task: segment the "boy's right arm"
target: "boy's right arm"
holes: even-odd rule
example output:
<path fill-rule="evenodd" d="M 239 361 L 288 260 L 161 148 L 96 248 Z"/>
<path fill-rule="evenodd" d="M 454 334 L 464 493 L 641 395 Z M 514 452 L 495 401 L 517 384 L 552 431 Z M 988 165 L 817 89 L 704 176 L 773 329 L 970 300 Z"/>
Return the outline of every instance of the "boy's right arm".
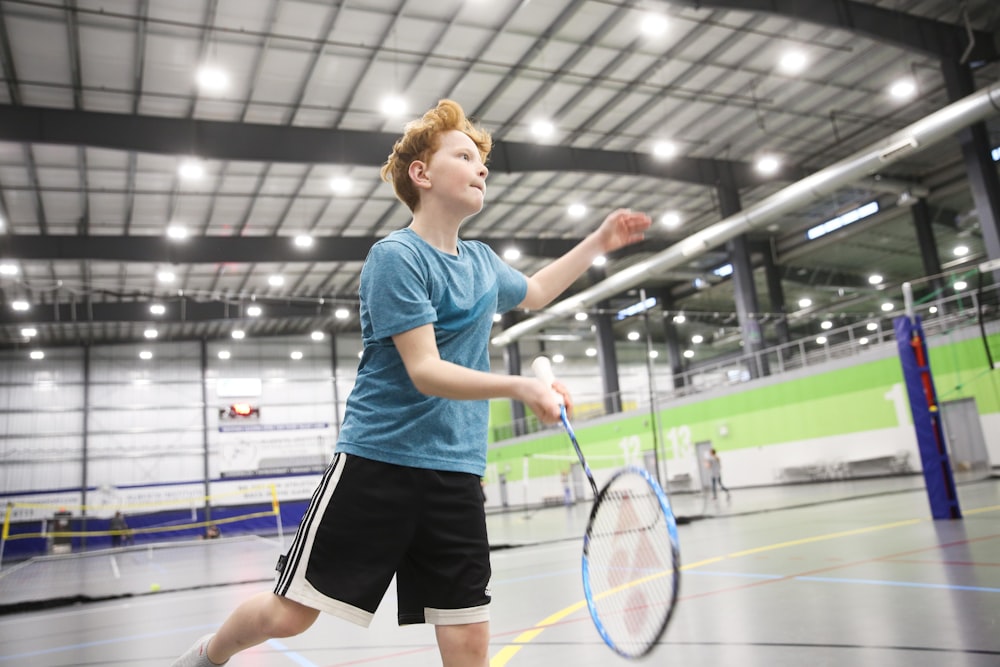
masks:
<path fill-rule="evenodd" d="M 435 338 L 432 323 L 392 336 L 411 381 L 421 393 L 456 400 L 483 400 L 497 398 L 510 398 L 524 403 L 545 423 L 554 423 L 560 420 L 560 411 L 556 391 L 563 395 L 568 410 L 571 404 L 566 388 L 557 382 L 550 388 L 534 378 L 481 372 L 441 359 Z"/>

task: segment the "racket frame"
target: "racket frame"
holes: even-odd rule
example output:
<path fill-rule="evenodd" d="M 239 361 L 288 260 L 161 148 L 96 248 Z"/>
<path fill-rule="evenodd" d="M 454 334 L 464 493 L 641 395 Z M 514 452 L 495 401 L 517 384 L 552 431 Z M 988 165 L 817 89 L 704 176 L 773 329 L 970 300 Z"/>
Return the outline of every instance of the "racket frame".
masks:
<path fill-rule="evenodd" d="M 582 562 L 582 574 L 584 591 L 588 609 L 595 626 L 603 641 L 617 654 L 628 659 L 638 659 L 648 655 L 657 644 L 665 631 L 675 610 L 680 588 L 680 552 L 677 525 L 669 500 L 662 488 L 649 472 L 639 467 L 628 466 L 618 470 L 601 489 L 591 510 L 584 539 Z M 672 572 L 664 575 L 672 577 L 671 596 L 667 609 L 658 628 L 650 641 L 638 652 L 626 650 L 615 643 L 600 617 L 591 585 L 589 558 L 592 530 L 596 517 L 609 489 L 613 486 L 616 480 L 625 475 L 638 475 L 643 479 L 656 498 L 663 514 L 670 541 Z"/>

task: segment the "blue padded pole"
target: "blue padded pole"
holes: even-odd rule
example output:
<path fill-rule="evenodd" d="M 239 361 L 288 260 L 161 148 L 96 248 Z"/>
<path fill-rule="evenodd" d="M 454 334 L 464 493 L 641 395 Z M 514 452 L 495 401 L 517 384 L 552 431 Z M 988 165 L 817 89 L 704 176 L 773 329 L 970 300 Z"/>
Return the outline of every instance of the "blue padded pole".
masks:
<path fill-rule="evenodd" d="M 919 316 L 899 316 L 894 321 L 896 339 L 920 454 L 927 493 L 934 519 L 958 519 L 962 518 L 944 433 L 941 414 L 932 378 L 924 336 Z"/>

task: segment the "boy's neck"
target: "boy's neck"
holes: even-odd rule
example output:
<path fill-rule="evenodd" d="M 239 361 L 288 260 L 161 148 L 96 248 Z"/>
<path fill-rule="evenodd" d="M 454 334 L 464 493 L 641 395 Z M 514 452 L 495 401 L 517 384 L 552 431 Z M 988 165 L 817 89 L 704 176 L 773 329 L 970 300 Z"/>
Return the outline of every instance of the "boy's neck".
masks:
<path fill-rule="evenodd" d="M 452 255 L 457 254 L 458 232 L 462 220 L 455 222 L 448 221 L 446 217 L 440 217 L 423 210 L 415 212 L 409 228 L 430 245 L 438 250 Z"/>

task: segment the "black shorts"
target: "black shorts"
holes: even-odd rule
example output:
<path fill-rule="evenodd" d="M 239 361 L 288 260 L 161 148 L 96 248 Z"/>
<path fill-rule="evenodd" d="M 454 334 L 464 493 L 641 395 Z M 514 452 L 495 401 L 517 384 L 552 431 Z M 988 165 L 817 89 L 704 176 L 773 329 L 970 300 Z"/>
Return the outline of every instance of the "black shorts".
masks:
<path fill-rule="evenodd" d="M 399 624 L 431 623 L 439 626 L 489 621 L 489 585 L 491 573 L 480 477 L 469 473 L 445 472 L 392 465 L 338 452 L 315 492 L 288 553 L 279 560 L 275 594 L 367 627 L 395 574 L 397 582 Z"/>

